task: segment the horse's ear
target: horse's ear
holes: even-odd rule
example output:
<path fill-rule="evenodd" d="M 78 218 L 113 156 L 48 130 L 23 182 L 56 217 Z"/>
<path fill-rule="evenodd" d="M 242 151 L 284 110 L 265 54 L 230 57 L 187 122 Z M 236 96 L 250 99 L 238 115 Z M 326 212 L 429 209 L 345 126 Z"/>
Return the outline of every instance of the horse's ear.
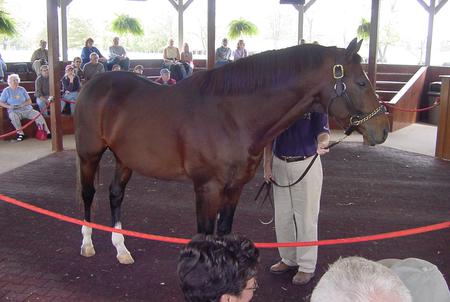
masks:
<path fill-rule="evenodd" d="M 350 61 L 353 56 L 353 55 L 357 54 L 362 44 L 363 40 L 357 41 L 357 38 L 354 38 L 350 43 L 346 49 L 345 54 L 346 59 Z"/>

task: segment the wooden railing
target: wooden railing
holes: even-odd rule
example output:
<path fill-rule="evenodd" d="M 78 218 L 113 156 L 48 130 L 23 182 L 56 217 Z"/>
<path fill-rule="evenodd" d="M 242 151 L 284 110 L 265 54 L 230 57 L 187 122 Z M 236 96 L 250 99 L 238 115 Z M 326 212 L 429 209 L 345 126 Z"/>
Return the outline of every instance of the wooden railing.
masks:
<path fill-rule="evenodd" d="M 389 105 L 396 106 L 400 108 L 409 109 L 417 109 L 421 103 L 421 99 L 425 85 L 427 67 L 421 67 L 406 84 L 389 102 Z M 416 112 L 409 112 L 397 110 L 389 106 L 389 117 L 391 125 L 391 131 L 395 131 L 414 123 L 417 121 L 418 113 Z"/>

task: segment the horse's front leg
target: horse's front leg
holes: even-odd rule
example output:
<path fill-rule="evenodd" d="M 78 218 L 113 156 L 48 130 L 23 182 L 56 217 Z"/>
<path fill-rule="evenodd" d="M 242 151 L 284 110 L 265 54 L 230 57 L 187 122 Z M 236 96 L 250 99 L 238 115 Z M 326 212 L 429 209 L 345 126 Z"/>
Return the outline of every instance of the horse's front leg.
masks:
<path fill-rule="evenodd" d="M 219 211 L 219 216 L 217 228 L 217 235 L 221 236 L 229 234 L 232 230 L 233 220 L 236 207 L 240 196 L 242 192 L 243 186 L 231 188 L 226 188 L 224 192 L 224 199 L 221 207 Z"/>
<path fill-rule="evenodd" d="M 216 181 L 210 181 L 200 184 L 194 183 L 196 198 L 197 229 L 198 233 L 208 234 L 212 234 L 214 233 L 217 216 L 220 203 L 223 196 L 223 185 Z"/>
<path fill-rule="evenodd" d="M 117 229 L 122 229 L 122 225 L 120 219 L 121 210 L 121 206 L 124 196 L 124 192 L 126 185 L 131 177 L 132 171 L 128 168 L 123 166 L 116 158 L 116 164 L 115 175 L 113 180 L 110 186 L 110 202 L 112 222 L 112 226 Z M 134 260 L 126 247 L 124 243 L 124 236 L 119 233 L 112 233 L 112 242 L 115 247 L 117 251 L 117 257 L 118 261 L 122 264 L 130 264 L 134 263 Z"/>

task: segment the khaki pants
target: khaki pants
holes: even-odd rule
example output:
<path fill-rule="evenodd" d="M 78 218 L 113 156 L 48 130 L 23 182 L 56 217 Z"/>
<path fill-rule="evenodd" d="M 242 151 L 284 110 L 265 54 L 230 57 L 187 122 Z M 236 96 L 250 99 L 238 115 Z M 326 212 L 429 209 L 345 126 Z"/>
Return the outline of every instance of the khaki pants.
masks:
<path fill-rule="evenodd" d="M 312 241 L 317 240 L 318 234 L 318 218 L 323 177 L 322 167 L 320 157 L 318 157 L 308 173 L 301 182 L 290 188 L 281 188 L 274 185 L 275 221 L 275 225 L 277 240 L 279 242 L 289 242 Z M 318 249 L 316 245 L 311 247 L 298 247 L 279 248 L 279 252 L 283 262 L 290 266 L 299 265 L 299 271 L 310 273 L 314 272 L 316 266 Z M 280 185 L 286 185 L 296 181 L 307 167 L 313 158 L 313 157 L 300 161 L 288 163 L 274 156 L 272 172 L 275 179 Z"/>

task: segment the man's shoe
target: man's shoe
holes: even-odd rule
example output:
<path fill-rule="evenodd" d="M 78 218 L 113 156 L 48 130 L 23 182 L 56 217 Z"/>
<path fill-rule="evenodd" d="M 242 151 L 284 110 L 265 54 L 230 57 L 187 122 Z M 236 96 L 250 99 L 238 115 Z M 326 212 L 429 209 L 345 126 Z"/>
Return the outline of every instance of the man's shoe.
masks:
<path fill-rule="evenodd" d="M 298 271 L 294 277 L 293 276 L 292 283 L 295 285 L 305 285 L 310 282 L 315 275 L 314 273 L 308 273 L 299 271 L 299 273 Z"/>
<path fill-rule="evenodd" d="M 47 139 L 51 139 L 52 137 L 51 133 L 47 133 Z"/>
<path fill-rule="evenodd" d="M 281 274 L 285 273 L 289 271 L 296 270 L 298 269 L 298 266 L 290 266 L 281 261 L 278 262 L 270 267 L 270 272 L 274 274 Z"/>

